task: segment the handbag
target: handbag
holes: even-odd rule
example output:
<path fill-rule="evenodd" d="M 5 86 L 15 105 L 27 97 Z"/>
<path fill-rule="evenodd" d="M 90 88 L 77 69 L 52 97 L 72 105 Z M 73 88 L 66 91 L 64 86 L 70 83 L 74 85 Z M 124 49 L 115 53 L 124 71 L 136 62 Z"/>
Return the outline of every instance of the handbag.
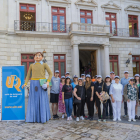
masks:
<path fill-rule="evenodd" d="M 41 86 L 46 83 L 47 83 L 47 79 L 39 79 L 40 85 Z M 52 84 L 53 83 L 49 82 L 49 86 L 52 86 Z"/>
<path fill-rule="evenodd" d="M 103 100 L 103 103 L 106 99 L 106 102 L 109 98 L 110 100 L 110 98 L 107 92 L 105 92 L 106 93 L 102 95 L 102 94 L 101 95 L 101 96 Z M 102 93 L 103 92 L 103 88 L 104 84 L 103 82 L 102 88 L 102 92 L 100 93 Z"/>
<path fill-rule="evenodd" d="M 81 100 L 78 100 L 75 96 L 74 100 L 74 104 L 78 104 L 81 103 Z M 83 90 L 83 85 L 82 88 L 81 98 L 82 100 Z"/>

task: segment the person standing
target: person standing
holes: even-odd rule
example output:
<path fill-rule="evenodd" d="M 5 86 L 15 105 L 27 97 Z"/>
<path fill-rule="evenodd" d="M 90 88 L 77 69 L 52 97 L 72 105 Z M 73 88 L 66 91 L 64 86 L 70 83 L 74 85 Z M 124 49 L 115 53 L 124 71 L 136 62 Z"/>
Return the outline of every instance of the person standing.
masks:
<path fill-rule="evenodd" d="M 70 73 L 68 72 L 66 72 L 65 75 L 65 77 L 70 77 Z M 71 84 L 73 81 L 74 80 L 70 78 L 71 82 L 70 80 Z"/>
<path fill-rule="evenodd" d="M 106 108 L 106 116 L 107 120 L 109 115 L 110 115 L 110 119 L 113 119 L 113 114 L 111 101 L 112 100 L 108 99 L 106 105 L 107 103 Z M 107 86 L 107 93 L 109 94 L 111 83 L 112 81 L 110 76 L 108 74 L 105 79 L 105 82 Z M 108 106 L 109 108 L 109 113 L 108 110 Z"/>
<path fill-rule="evenodd" d="M 93 120 L 94 108 L 94 104 L 93 100 L 94 94 L 94 85 L 91 81 L 91 79 L 90 75 L 86 75 L 85 90 L 86 88 L 86 98 L 88 110 L 88 115 L 89 115 L 87 119 L 88 120 Z"/>
<path fill-rule="evenodd" d="M 55 76 L 52 77 L 51 81 L 52 85 L 50 91 L 50 102 L 52 103 L 52 107 L 53 119 L 56 119 L 60 117 L 57 115 L 58 107 L 58 103 L 60 88 L 60 78 L 58 77 L 59 75 L 59 70 L 56 70 L 55 72 Z"/>
<path fill-rule="evenodd" d="M 43 58 L 43 54 L 40 52 L 38 52 L 34 54 L 34 57 L 35 63 L 31 64 L 29 68 L 28 73 L 26 78 L 25 83 L 22 87 L 23 88 L 27 85 L 31 75 L 30 86 L 30 91 L 29 95 L 27 111 L 26 116 L 26 122 L 31 122 L 46 123 L 47 120 L 48 122 L 51 117 L 49 105 L 47 89 L 49 87 L 49 83 L 52 77 L 52 73 L 49 67 L 45 62 L 44 64 L 42 60 Z M 45 71 L 46 69 L 49 75 L 47 82 L 40 86 L 40 79 L 46 79 L 45 75 Z"/>
<path fill-rule="evenodd" d="M 79 103 L 76 104 L 78 108 L 76 112 L 77 112 L 77 116 L 76 121 L 79 121 L 79 116 L 81 120 L 84 120 L 84 112 L 85 98 L 85 85 L 84 87 L 82 80 L 84 79 L 80 78 L 79 77 L 78 83 L 79 84 L 75 86 L 73 94 L 74 94 L 75 98 L 77 98 L 78 101 L 79 99 Z"/>
<path fill-rule="evenodd" d="M 110 73 L 111 81 L 112 79 L 112 84 L 115 83 L 115 78 L 114 80 L 115 76 L 115 74 L 112 70 Z"/>
<path fill-rule="evenodd" d="M 129 117 L 128 121 L 131 122 L 132 119 L 135 123 L 136 119 L 135 121 L 135 110 L 136 102 L 139 102 L 138 95 L 138 88 L 136 84 L 134 82 L 134 78 L 132 78 L 134 77 L 130 78 L 129 82 L 126 86 L 125 84 L 124 91 L 124 101 L 127 102 L 128 111 L 128 115 Z"/>
<path fill-rule="evenodd" d="M 63 113 L 62 114 L 62 120 L 65 116 L 65 111 L 66 113 L 65 108 L 65 104 L 63 104 L 62 99 L 62 89 L 65 83 L 65 76 L 61 76 L 60 89 L 59 96 L 59 100 L 58 104 L 59 112 Z"/>
<path fill-rule="evenodd" d="M 73 101 L 72 92 L 73 94 L 72 87 L 70 82 L 70 80 L 71 82 L 70 77 L 66 77 L 65 82 L 65 84 L 62 89 L 62 97 L 63 105 L 65 102 L 65 106 L 67 115 L 67 121 L 72 120 L 72 115 L 71 117 L 72 113 L 73 105 Z"/>
<path fill-rule="evenodd" d="M 121 79 L 121 84 L 123 85 L 123 89 L 127 83 L 128 84 L 130 79 L 129 78 L 129 72 L 128 71 L 124 71 L 124 78 Z M 127 115 L 127 102 L 124 102 L 124 113 L 125 113 L 123 117 L 125 118 Z"/>
<path fill-rule="evenodd" d="M 139 74 L 135 74 L 134 78 L 134 82 L 137 86 L 138 88 L 138 92 L 139 90 L 140 92 L 139 88 L 140 90 L 140 79 Z M 138 112 L 138 106 L 139 102 L 136 102 L 135 112 L 136 116 L 135 114 L 135 119 L 140 119 L 140 115 L 139 118 L 137 114 Z M 139 91 L 138 93 L 138 100 L 140 96 L 139 97 Z"/>
<path fill-rule="evenodd" d="M 123 101 L 123 88 L 122 84 L 119 83 L 120 79 L 119 76 L 115 76 L 115 83 L 113 84 L 111 84 L 110 90 L 109 94 L 111 95 L 112 104 L 113 110 L 113 121 L 116 121 L 118 118 L 118 121 L 121 121 L 121 117 L 120 119 L 121 115 L 121 104 Z"/>
<path fill-rule="evenodd" d="M 73 81 L 75 81 L 71 83 L 73 91 L 74 91 L 75 86 L 78 85 L 78 77 L 75 75 L 74 74 Z M 73 108 L 74 114 L 74 118 L 76 118 L 76 105 L 77 104 L 73 103 Z M 74 98 L 75 98 L 75 97 L 74 96 Z"/>
<path fill-rule="evenodd" d="M 106 83 L 102 81 L 102 76 L 100 75 L 97 76 L 97 81 L 94 86 L 94 91 L 96 94 L 95 101 L 96 99 L 96 104 L 98 108 L 98 122 L 101 122 L 101 102 L 103 102 L 103 112 L 102 119 L 103 117 L 103 122 L 106 122 L 106 101 L 103 101 L 101 95 L 101 94 L 105 94 L 106 91 L 107 93 L 107 88 Z"/>

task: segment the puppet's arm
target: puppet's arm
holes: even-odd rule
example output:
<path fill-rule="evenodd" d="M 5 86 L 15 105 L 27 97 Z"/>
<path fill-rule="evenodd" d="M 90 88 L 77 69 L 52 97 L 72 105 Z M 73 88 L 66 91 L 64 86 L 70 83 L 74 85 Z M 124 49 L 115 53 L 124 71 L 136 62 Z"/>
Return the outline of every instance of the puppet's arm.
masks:
<path fill-rule="evenodd" d="M 52 72 L 48 65 L 45 63 L 44 66 L 45 64 L 45 69 L 46 69 L 49 75 L 49 77 L 47 81 L 48 82 L 50 82 L 52 77 Z"/>

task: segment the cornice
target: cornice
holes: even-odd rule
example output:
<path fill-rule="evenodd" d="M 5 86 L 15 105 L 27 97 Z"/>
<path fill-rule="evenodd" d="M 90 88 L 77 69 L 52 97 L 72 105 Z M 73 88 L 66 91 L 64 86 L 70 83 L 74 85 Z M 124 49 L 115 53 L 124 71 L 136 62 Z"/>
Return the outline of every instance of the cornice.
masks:
<path fill-rule="evenodd" d="M 96 2 L 93 0 L 77 0 L 75 3 L 75 5 L 80 6 L 84 6 L 97 7 L 98 6 Z"/>
<path fill-rule="evenodd" d="M 128 6 L 123 10 L 128 11 L 140 12 L 140 7 L 136 5 L 130 5 Z"/>
<path fill-rule="evenodd" d="M 121 7 L 116 4 L 111 0 L 109 2 L 101 6 L 102 8 L 111 9 L 121 10 Z"/>
<path fill-rule="evenodd" d="M 64 4 L 71 4 L 71 0 L 46 0 L 49 6 L 49 3 L 53 3 Z"/>

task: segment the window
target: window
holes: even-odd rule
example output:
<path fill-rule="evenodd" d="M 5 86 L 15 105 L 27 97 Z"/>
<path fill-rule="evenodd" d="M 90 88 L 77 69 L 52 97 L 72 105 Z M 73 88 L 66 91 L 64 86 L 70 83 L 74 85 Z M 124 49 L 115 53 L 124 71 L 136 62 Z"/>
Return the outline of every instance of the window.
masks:
<path fill-rule="evenodd" d="M 20 4 L 20 30 L 31 31 L 35 31 L 35 20 L 36 16 L 35 18 L 36 14 L 36 9 L 35 5 L 27 4 Z"/>
<path fill-rule="evenodd" d="M 140 74 L 140 56 L 132 56 L 133 66 L 133 75 L 138 74 Z"/>
<path fill-rule="evenodd" d="M 110 64 L 110 71 L 114 71 L 115 75 L 119 75 L 119 71 L 118 60 L 118 56 L 116 55 L 111 55 L 109 56 Z"/>
<path fill-rule="evenodd" d="M 117 35 L 117 21 L 116 14 L 114 13 L 107 13 L 105 14 L 106 20 L 106 25 L 110 25 L 110 33 L 114 33 L 112 34 Z"/>
<path fill-rule="evenodd" d="M 54 54 L 53 59 L 54 57 L 54 73 L 55 71 L 55 70 L 59 70 L 59 77 L 64 76 L 65 76 L 66 68 L 66 62 L 65 55 L 63 54 Z"/>
<path fill-rule="evenodd" d="M 138 37 L 138 16 L 129 15 L 128 17 L 129 19 L 129 35 L 132 37 Z"/>
<path fill-rule="evenodd" d="M 52 8 L 52 31 L 55 32 L 66 32 L 66 12 L 65 8 L 53 7 Z"/>
<path fill-rule="evenodd" d="M 27 75 L 27 74 L 30 64 L 34 63 L 34 58 L 33 54 L 21 54 L 21 65 L 24 65 L 25 71 L 24 69 L 25 73 L 25 79 Z"/>
<path fill-rule="evenodd" d="M 80 10 L 80 21 L 81 23 L 85 23 L 92 24 L 92 19 L 93 19 L 92 15 L 92 11 L 86 10 Z"/>

